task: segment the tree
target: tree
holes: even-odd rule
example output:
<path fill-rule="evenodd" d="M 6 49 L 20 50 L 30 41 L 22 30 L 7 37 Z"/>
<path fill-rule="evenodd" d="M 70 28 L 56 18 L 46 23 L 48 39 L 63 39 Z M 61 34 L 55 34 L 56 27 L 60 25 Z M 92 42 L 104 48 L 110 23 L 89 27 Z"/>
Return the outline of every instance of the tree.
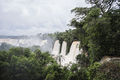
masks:
<path fill-rule="evenodd" d="M 104 63 L 103 65 L 99 66 L 99 67 L 96 71 L 96 75 L 95 75 L 93 80 L 104 80 L 102 79 L 107 80 L 119 80 L 120 78 L 119 74 L 120 76 L 120 62 L 115 61 L 117 62 L 113 61 L 112 61 L 110 62 Z"/>
<path fill-rule="evenodd" d="M 62 67 L 57 64 L 55 64 L 48 66 L 46 69 L 47 75 L 45 80 L 68 80 L 68 77 L 70 72 L 66 67 L 62 68 L 60 68 Z"/>
<path fill-rule="evenodd" d="M 82 47 L 84 52 L 87 53 L 90 58 L 90 62 L 92 63 L 96 61 L 99 61 L 102 57 L 106 55 L 107 56 L 120 56 L 119 54 L 120 50 L 120 41 L 118 40 L 120 35 L 120 23 L 118 22 L 120 19 L 120 9 L 118 4 L 118 0 L 85 0 L 88 2 L 91 4 L 92 4 L 92 6 L 88 8 L 78 8 L 78 7 L 72 10 L 76 15 L 76 18 L 73 18 L 71 22 L 71 26 L 75 27 L 77 32 L 79 36 L 79 39 L 81 42 Z M 113 4 L 116 5 L 114 8 Z"/>
<path fill-rule="evenodd" d="M 76 57 L 77 61 L 77 64 L 81 67 L 88 67 L 90 64 L 89 57 L 84 54 L 80 54 Z"/>
<path fill-rule="evenodd" d="M 39 50 L 34 51 L 36 52 L 32 52 L 27 48 L 23 48 L 19 47 L 21 48 L 17 47 L 19 48 L 13 48 L 7 51 L 0 51 L 0 79 L 3 80 L 45 80 L 47 74 L 45 73 L 48 73 L 44 70 L 50 65 L 56 64 L 55 63 L 55 62 L 53 58 L 46 52 L 44 52 L 44 53 Z"/>

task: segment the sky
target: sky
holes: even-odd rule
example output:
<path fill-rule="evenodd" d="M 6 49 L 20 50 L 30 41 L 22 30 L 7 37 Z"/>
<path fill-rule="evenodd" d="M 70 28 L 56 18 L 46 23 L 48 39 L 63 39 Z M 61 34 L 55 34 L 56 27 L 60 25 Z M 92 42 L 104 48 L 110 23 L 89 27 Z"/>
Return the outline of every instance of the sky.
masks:
<path fill-rule="evenodd" d="M 68 23 L 69 25 L 71 18 L 72 20 L 73 14 L 71 14 L 71 9 L 72 9 L 79 6 L 80 7 L 82 7 L 87 6 L 87 5 L 84 0 L 0 0 L 0 35 L 34 35 L 38 33 L 51 33 L 55 32 L 64 31 L 70 28 L 70 27 L 67 26 Z"/>

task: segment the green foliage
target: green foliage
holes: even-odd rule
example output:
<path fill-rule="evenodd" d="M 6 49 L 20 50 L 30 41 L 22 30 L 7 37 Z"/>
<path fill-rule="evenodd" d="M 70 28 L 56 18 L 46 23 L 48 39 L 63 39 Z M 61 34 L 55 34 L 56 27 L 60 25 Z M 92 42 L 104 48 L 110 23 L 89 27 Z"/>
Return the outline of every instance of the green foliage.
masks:
<path fill-rule="evenodd" d="M 96 74 L 96 70 L 100 67 L 100 63 L 96 62 L 95 63 L 89 66 L 86 73 L 87 73 L 88 79 L 89 80 L 93 80 L 93 78 L 94 78 Z"/>
<path fill-rule="evenodd" d="M 83 68 L 81 67 L 77 64 L 73 64 L 70 69 L 71 73 L 70 72 L 69 79 L 67 80 L 87 80 L 86 68 Z"/>
<path fill-rule="evenodd" d="M 77 61 L 77 62 L 80 66 L 81 67 L 87 67 L 91 64 L 90 63 L 89 57 L 84 54 L 80 54 L 76 57 Z"/>
<path fill-rule="evenodd" d="M 93 80 L 119 80 L 120 78 L 119 74 L 120 76 L 120 62 L 118 62 L 112 61 L 114 62 L 109 62 L 102 65 L 96 70 L 96 75 Z"/>
<path fill-rule="evenodd" d="M 68 80 L 69 72 L 70 72 L 65 66 L 63 69 L 57 64 L 52 65 L 48 66 L 46 70 L 47 74 L 46 79 L 44 80 Z"/>
<path fill-rule="evenodd" d="M 62 42 L 65 41 L 67 42 L 67 47 L 68 45 L 67 50 L 67 54 L 69 52 L 70 48 L 71 45 L 74 40 L 78 40 L 78 38 L 76 34 L 76 31 L 69 29 L 71 30 L 67 30 L 64 32 L 59 32 L 61 33 L 57 32 L 59 33 L 55 33 L 56 37 L 56 39 L 60 40 L 60 43 L 62 46 Z"/>
<path fill-rule="evenodd" d="M 76 16 L 76 18 L 73 18 L 71 22 L 71 26 L 74 26 L 76 29 L 76 31 L 78 39 L 79 40 L 81 41 L 81 47 L 82 47 L 84 52 L 87 53 L 88 53 L 90 60 L 91 63 L 95 63 L 93 62 L 98 61 L 104 56 L 120 56 L 120 43 L 119 39 L 120 35 L 120 22 L 119 24 L 120 18 L 120 10 L 117 6 L 117 1 L 115 0 L 85 0 L 91 4 L 95 4 L 91 7 L 87 8 L 78 8 L 78 7 L 72 10 L 72 12 L 74 12 Z M 113 4 L 116 4 L 116 8 L 115 6 L 113 10 Z M 82 17 L 82 18 L 80 17 L 81 15 Z"/>
<path fill-rule="evenodd" d="M 39 50 L 36 50 L 35 53 L 31 52 L 28 48 L 23 48 L 19 47 L 21 48 L 13 48 L 8 51 L 0 51 L 0 79 L 3 80 L 44 80 L 46 76 L 45 68 L 49 66 L 47 65 L 53 65 L 55 63 L 54 59 L 50 57 L 50 56 L 47 52 L 43 53 Z"/>

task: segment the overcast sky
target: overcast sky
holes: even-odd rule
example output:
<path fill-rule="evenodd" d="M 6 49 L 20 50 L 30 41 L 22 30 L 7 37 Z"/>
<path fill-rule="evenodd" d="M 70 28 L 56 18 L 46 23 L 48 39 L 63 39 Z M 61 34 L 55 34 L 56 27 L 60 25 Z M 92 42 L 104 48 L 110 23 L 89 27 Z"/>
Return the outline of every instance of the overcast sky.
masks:
<path fill-rule="evenodd" d="M 72 18 L 72 14 L 71 14 L 70 10 L 76 7 L 77 6 L 86 6 L 85 1 L 83 0 L 0 0 L 0 35 L 31 35 L 39 33 L 45 33 L 50 32 L 48 33 L 59 31 L 63 31 L 69 28 L 67 25 L 68 24 Z"/>

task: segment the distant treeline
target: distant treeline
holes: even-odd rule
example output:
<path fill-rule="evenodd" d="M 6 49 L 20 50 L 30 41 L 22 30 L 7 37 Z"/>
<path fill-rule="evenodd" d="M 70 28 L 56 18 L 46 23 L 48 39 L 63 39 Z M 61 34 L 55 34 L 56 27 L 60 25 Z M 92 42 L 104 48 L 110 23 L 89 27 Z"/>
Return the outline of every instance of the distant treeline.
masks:
<path fill-rule="evenodd" d="M 0 39 L 9 39 L 7 38 L 14 39 L 23 39 L 28 37 L 26 36 L 8 36 L 0 35 Z"/>
<path fill-rule="evenodd" d="M 39 34 L 33 35 L 23 35 L 17 36 L 13 36 L 7 35 L 9 36 L 5 35 L 0 35 L 0 39 L 23 39 L 36 38 L 37 37 L 38 38 L 45 39 L 49 37 L 53 38 L 51 37 L 54 37 L 50 35 L 52 34 L 46 33 L 44 34 L 40 33 Z"/>

